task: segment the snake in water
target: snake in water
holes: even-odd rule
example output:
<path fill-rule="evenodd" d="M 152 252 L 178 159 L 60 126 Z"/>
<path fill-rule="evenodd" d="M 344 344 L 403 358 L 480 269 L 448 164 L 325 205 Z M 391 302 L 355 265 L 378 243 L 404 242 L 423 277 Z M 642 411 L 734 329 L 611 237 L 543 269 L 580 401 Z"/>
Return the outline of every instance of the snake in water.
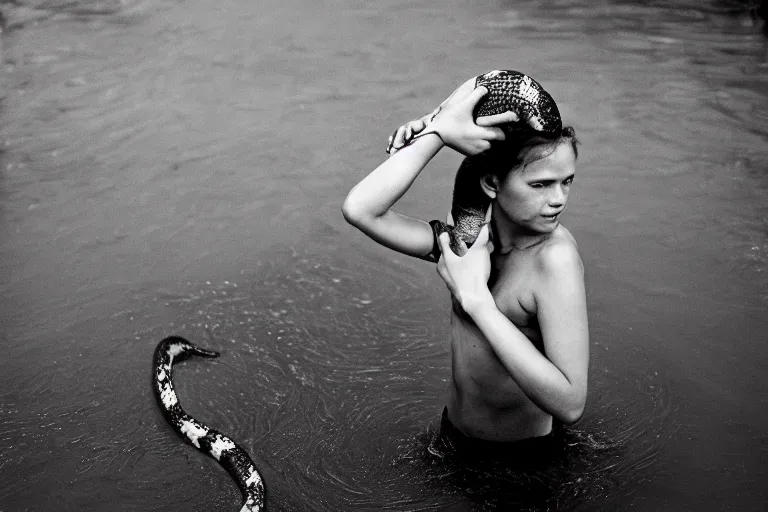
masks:
<path fill-rule="evenodd" d="M 162 339 L 155 349 L 153 363 L 153 379 L 155 395 L 166 419 L 185 440 L 216 460 L 227 470 L 237 483 L 243 496 L 242 512 L 265 512 L 265 489 L 263 480 L 247 452 L 226 435 L 201 423 L 183 410 L 174 389 L 172 378 L 173 364 L 192 355 L 212 358 L 220 356 L 218 352 L 202 349 L 182 337 L 172 336 Z M 535 80 L 520 72 L 507 70 L 496 70 L 476 77 L 475 87 L 484 86 L 489 90 L 476 107 L 475 116 L 486 116 L 511 111 L 517 113 L 520 121 L 501 126 L 508 136 L 520 137 L 527 133 L 547 137 L 557 137 L 562 129 L 562 123 L 557 106 L 552 98 Z M 438 221 L 433 228 L 438 236 L 443 231 L 450 233 L 452 250 L 457 251 L 459 237 L 469 246 L 474 242 L 484 221 L 490 200 L 471 184 L 478 182 L 478 171 L 473 159 L 466 159 L 457 173 L 451 212 L 456 226 L 450 226 Z M 413 137 L 404 144 L 412 142 Z"/>
<path fill-rule="evenodd" d="M 265 490 L 263 480 L 247 452 L 230 438 L 220 432 L 205 425 L 189 415 L 182 409 L 172 382 L 172 371 L 174 363 L 193 355 L 211 358 L 219 357 L 219 353 L 198 347 L 182 337 L 171 336 L 160 341 L 155 350 L 153 361 L 153 380 L 155 395 L 166 419 L 183 439 L 218 461 L 230 474 L 236 482 L 243 496 L 243 504 L 240 512 L 263 512 L 265 508 Z"/>

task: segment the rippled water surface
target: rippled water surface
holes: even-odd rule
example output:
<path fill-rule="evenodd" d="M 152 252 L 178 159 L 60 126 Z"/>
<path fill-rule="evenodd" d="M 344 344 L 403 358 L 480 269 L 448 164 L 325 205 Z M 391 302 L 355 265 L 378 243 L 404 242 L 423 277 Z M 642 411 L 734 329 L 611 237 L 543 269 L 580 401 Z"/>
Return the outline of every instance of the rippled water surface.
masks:
<path fill-rule="evenodd" d="M 588 411 L 574 430 L 584 451 L 543 501 L 527 504 L 538 510 L 763 510 L 767 502 L 768 402 L 764 391 L 768 373 L 768 69 L 765 36 L 742 2 L 563 0 L 541 2 L 261 1 L 142 0 L 81 2 L 24 0 L 0 3 L 4 19 L 0 120 L 0 347 L 0 510 L 238 510 L 239 491 L 219 465 L 181 442 L 164 421 L 151 395 L 149 366 L 156 341 L 176 333 L 223 352 L 219 360 L 191 360 L 176 369 L 177 390 L 188 412 L 237 439 L 254 456 L 267 482 L 270 510 L 301 511 L 373 510 L 509 510 L 501 489 L 510 482 L 485 480 L 482 488 L 456 489 L 445 470 L 422 461 L 423 440 L 439 418 L 449 367 L 446 291 L 431 265 L 383 250 L 344 223 L 338 208 L 350 187 L 384 158 L 385 139 L 396 125 L 431 109 L 465 78 L 497 67 L 524 70 L 543 82 L 582 141 L 577 180 L 564 222 L 580 243 L 588 277 L 592 355 Z M 402 210 L 427 219 L 445 215 L 459 157 L 439 155 L 403 200 Z"/>

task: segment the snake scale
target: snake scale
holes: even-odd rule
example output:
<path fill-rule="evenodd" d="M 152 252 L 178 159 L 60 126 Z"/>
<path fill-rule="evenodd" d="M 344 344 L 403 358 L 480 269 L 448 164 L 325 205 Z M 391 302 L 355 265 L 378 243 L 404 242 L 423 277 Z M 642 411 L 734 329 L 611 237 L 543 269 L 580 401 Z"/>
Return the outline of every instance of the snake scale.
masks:
<path fill-rule="evenodd" d="M 183 439 L 218 461 L 230 474 L 236 482 L 243 496 L 242 512 L 265 512 L 265 488 L 262 478 L 247 452 L 227 436 L 205 425 L 189 415 L 182 409 L 172 383 L 172 371 L 174 363 L 193 355 L 211 358 L 218 357 L 219 353 L 199 348 L 182 337 L 171 336 L 160 341 L 155 350 L 153 361 L 153 380 L 155 395 L 166 419 Z M 502 126 L 508 136 L 522 136 L 529 133 L 555 138 L 563 127 L 557 106 L 551 96 L 534 80 L 523 73 L 507 70 L 496 70 L 476 77 L 475 87 L 485 86 L 489 91 L 476 107 L 475 117 L 514 111 L 521 121 Z M 447 230 L 451 238 L 451 247 L 457 251 L 459 237 L 469 246 L 474 242 L 482 226 L 489 203 L 487 196 L 478 193 L 471 184 L 477 182 L 478 173 L 471 159 L 466 159 L 457 173 L 451 211 L 456 226 L 449 226 L 439 221 L 434 228 L 437 234 Z"/>
<path fill-rule="evenodd" d="M 501 126 L 507 138 L 538 136 L 556 138 L 562 130 L 562 122 L 558 107 L 549 93 L 534 79 L 520 72 L 511 70 L 494 70 L 476 77 L 475 87 L 485 86 L 489 91 L 479 102 L 474 113 L 475 117 L 493 115 L 511 111 L 517 113 L 520 121 Z M 460 239 L 469 247 L 475 241 L 485 220 L 487 210 L 491 200 L 478 188 L 482 159 L 466 158 L 457 172 L 454 185 L 451 213 L 455 226 L 450 226 L 440 221 L 433 221 L 433 229 L 436 236 L 448 231 L 450 239 L 450 246 L 455 253 L 460 254 Z"/>
<path fill-rule="evenodd" d="M 186 413 L 181 406 L 175 391 L 172 380 L 173 364 L 192 355 L 213 358 L 220 356 L 218 352 L 202 349 L 182 337 L 171 336 L 160 341 L 155 350 L 153 361 L 153 380 L 155 395 L 166 419 L 183 439 L 218 461 L 230 474 L 236 482 L 243 496 L 242 512 L 263 512 L 265 504 L 265 491 L 262 478 L 246 451 L 224 434 L 203 424 Z"/>

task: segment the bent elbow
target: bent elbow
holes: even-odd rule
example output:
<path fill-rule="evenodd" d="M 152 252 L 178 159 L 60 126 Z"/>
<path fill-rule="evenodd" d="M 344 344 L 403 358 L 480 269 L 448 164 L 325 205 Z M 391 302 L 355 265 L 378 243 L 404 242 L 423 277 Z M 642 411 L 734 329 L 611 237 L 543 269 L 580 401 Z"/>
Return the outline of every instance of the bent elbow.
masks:
<path fill-rule="evenodd" d="M 573 407 L 563 411 L 558 419 L 565 424 L 569 425 L 577 422 L 583 415 L 585 409 L 583 403 L 581 406 Z"/>
<path fill-rule="evenodd" d="M 578 382 L 571 385 L 570 389 L 562 394 L 557 413 L 553 414 L 560 422 L 569 425 L 575 423 L 581 419 L 584 413 L 587 399 L 587 387 L 586 383 L 579 384 Z"/>
<path fill-rule="evenodd" d="M 355 226 L 359 226 L 361 222 L 362 216 L 362 210 L 355 204 L 354 200 L 347 196 L 341 208 L 343 216 L 348 223 Z"/>
<path fill-rule="evenodd" d="M 578 396 L 573 396 L 567 405 L 566 403 L 556 418 L 565 424 L 572 424 L 578 421 L 583 415 L 586 403 L 586 393 L 578 393 Z"/>
<path fill-rule="evenodd" d="M 354 188 L 347 197 L 342 205 L 342 213 L 345 219 L 348 223 L 365 232 L 371 229 L 379 216 L 371 207 L 369 203 L 364 198 L 354 196 Z"/>

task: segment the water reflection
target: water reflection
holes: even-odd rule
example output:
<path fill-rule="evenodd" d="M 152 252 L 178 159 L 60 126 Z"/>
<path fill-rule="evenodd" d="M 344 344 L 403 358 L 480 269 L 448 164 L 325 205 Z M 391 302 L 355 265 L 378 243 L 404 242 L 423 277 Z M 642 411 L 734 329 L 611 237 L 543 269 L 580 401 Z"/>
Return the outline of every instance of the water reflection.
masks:
<path fill-rule="evenodd" d="M 181 443 L 164 423 L 152 399 L 148 380 L 151 351 L 158 340 L 173 331 L 227 352 L 217 362 L 187 362 L 178 369 L 177 390 L 190 413 L 241 441 L 264 471 L 273 510 L 463 510 L 499 507 L 520 497 L 500 493 L 510 482 L 482 476 L 468 487 L 450 485 L 450 468 L 424 460 L 425 439 L 438 420 L 448 368 L 445 291 L 430 266 L 381 251 L 345 226 L 338 207 L 349 186 L 382 158 L 386 136 L 405 119 L 427 110 L 469 74 L 503 66 L 525 70 L 545 83 L 585 142 L 566 223 L 579 241 L 587 268 L 593 345 L 588 414 L 575 428 L 577 456 L 552 491 L 531 507 L 576 509 L 759 508 L 768 497 L 759 484 L 767 419 L 764 396 L 768 242 L 766 201 L 766 42 L 749 13 L 728 2 L 524 1 L 479 5 L 449 0 L 440 4 L 259 2 L 56 2 L 32 0 L 0 4 L 6 19 L 3 48 L 0 202 L 0 323 L 5 366 L 0 379 L 0 507 L 90 510 L 230 509 L 239 503 L 237 489 L 216 464 Z M 403 201 L 408 213 L 434 219 L 448 206 L 455 158 L 442 155 Z"/>

